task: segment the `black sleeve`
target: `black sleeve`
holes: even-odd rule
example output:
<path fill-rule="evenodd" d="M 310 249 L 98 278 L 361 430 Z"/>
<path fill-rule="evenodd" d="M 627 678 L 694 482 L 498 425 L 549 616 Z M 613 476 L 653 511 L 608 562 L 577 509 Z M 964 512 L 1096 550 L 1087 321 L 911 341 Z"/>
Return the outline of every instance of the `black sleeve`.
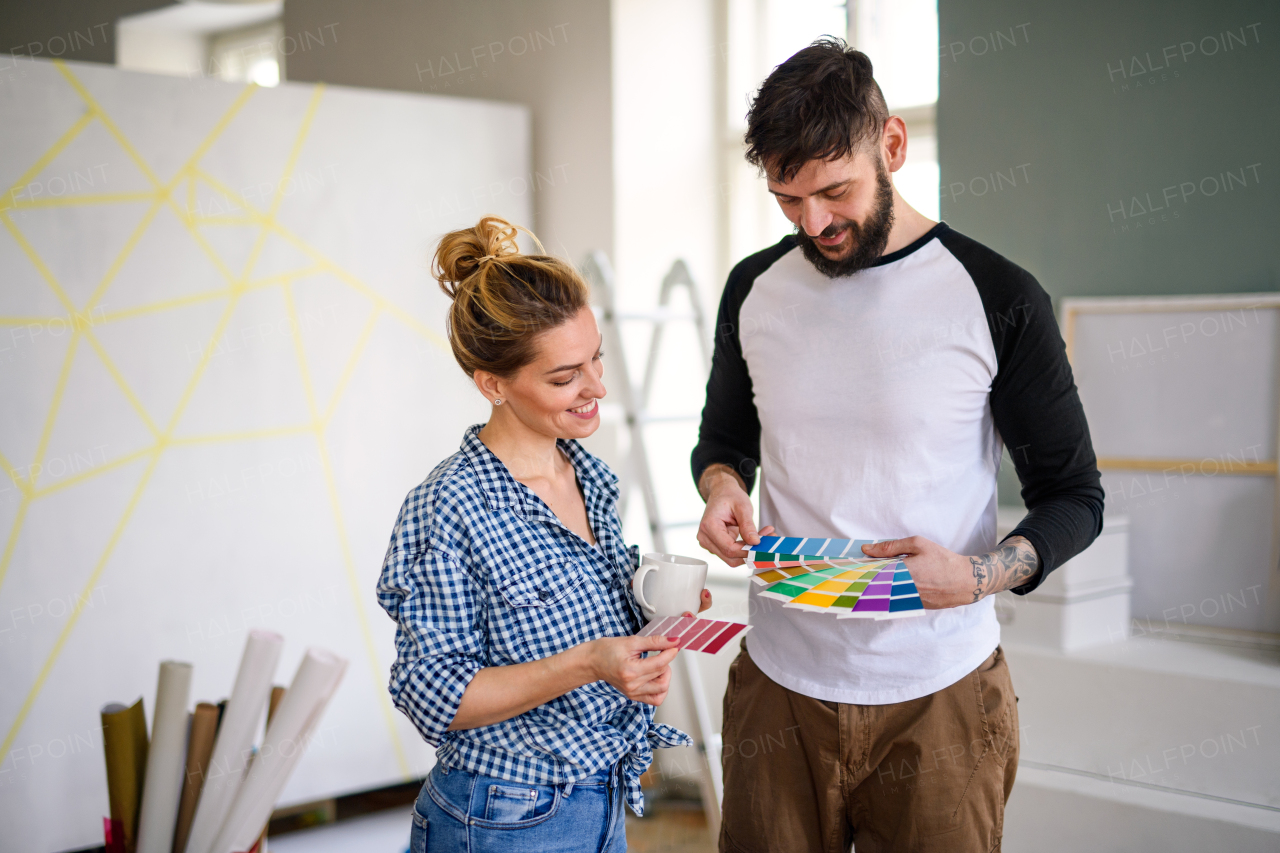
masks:
<path fill-rule="evenodd" d="M 1029 273 L 989 249 L 951 230 L 939 236 L 943 243 L 965 267 L 979 290 L 999 364 L 989 397 L 995 426 L 1008 449 L 1022 486 L 1021 494 L 1029 512 L 1009 536 L 1022 535 L 1035 547 L 1043 568 L 1036 578 L 1012 591 L 1021 595 L 1034 590 L 1050 572 L 1086 548 L 1102 530 L 1104 497 L 1087 423 L 1048 294 Z"/>
<path fill-rule="evenodd" d="M 794 238 L 788 236 L 774 246 L 748 257 L 738 264 L 729 275 L 718 310 L 711 370 L 707 385 L 706 401 L 702 412 L 698 442 L 691 455 L 691 466 L 695 485 L 708 465 L 720 463 L 730 466 L 742 476 L 749 493 L 753 487 L 759 463 L 761 426 L 755 405 L 752 382 L 743 354 L 739 335 L 741 308 L 757 277 L 794 246 Z"/>

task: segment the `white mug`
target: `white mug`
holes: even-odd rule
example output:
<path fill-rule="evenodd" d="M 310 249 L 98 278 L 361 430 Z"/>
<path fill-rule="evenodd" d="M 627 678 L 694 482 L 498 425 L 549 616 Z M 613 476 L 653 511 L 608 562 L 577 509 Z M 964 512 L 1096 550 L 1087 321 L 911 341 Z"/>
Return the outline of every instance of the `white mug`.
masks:
<path fill-rule="evenodd" d="M 708 565 L 705 561 L 677 555 L 661 553 L 646 553 L 643 558 L 641 565 L 633 577 L 632 586 L 633 594 L 647 620 L 651 620 L 657 617 L 679 616 L 686 612 L 697 614 L 701 605 L 701 595 L 706 580 Z"/>

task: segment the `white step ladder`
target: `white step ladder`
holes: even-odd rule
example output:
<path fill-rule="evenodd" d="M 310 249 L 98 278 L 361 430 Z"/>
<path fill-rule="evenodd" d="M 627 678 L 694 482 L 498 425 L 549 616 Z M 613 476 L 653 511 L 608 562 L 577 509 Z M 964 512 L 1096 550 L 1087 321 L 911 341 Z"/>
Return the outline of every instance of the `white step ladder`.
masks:
<path fill-rule="evenodd" d="M 630 439 L 629 458 L 620 478 L 619 516 L 624 518 L 631 487 L 638 488 L 643 498 L 653 545 L 658 552 L 667 552 L 666 534 L 669 529 L 698 525 L 698 520 L 665 521 L 657 498 L 645 436 L 645 425 L 656 422 L 697 421 L 698 413 L 652 416 L 647 409 L 656 375 L 665 324 L 674 320 L 690 321 L 700 346 L 703 376 L 709 375 L 711 359 L 710 341 L 701 304 L 693 280 L 683 260 L 676 260 L 662 281 L 656 310 L 642 313 L 618 312 L 616 305 L 613 271 L 607 257 L 600 251 L 589 254 L 583 272 L 592 287 L 603 338 L 611 360 L 617 368 L 615 384 L 623 406 Z M 702 767 L 699 776 L 699 787 L 713 843 L 719 836 L 720 806 L 723 790 L 720 760 L 720 734 L 715 732 L 695 652 L 678 655 L 675 666 L 682 670 L 698 731 L 694 735 Z M 629 321 L 651 323 L 650 342 L 642 384 L 636 389 L 627 365 L 620 323 Z M 673 311 L 670 304 L 675 289 L 686 288 L 690 311 Z"/>

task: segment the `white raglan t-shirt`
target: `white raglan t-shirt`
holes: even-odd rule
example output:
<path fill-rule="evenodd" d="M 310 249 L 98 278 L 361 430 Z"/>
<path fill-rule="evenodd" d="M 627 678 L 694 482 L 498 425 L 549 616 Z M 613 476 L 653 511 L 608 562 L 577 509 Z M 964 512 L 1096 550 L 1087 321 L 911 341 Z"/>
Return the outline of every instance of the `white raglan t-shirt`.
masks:
<path fill-rule="evenodd" d="M 1018 469 L 1024 480 L 1052 480 L 1037 526 L 1035 509 L 1018 531 L 1037 545 L 1047 572 L 1088 543 L 1100 527 L 1101 491 L 1097 490 L 1096 519 L 1089 505 L 1089 470 L 1096 490 L 1097 474 L 1085 424 L 1046 295 L 1026 272 L 941 224 L 916 242 L 852 276 L 830 279 L 811 265 L 791 238 L 741 264 L 726 289 L 700 444 L 695 453 L 695 477 L 709 462 L 743 463 L 717 450 L 717 444 L 734 444 L 746 460 L 760 460 L 760 524 L 786 536 L 882 539 L 920 535 L 963 555 L 985 554 L 996 542 L 996 479 L 1003 446 L 992 407 L 995 386 L 1010 428 L 1035 434 L 1046 417 L 1059 423 L 1040 463 L 1055 464 L 1064 451 L 1075 461 L 1067 476 L 1054 479 L 1032 461 Z M 848 619 L 791 608 L 759 594 L 761 587 L 752 583 L 747 647 L 754 662 L 774 681 L 803 695 L 842 703 L 883 704 L 910 700 L 950 686 L 979 665 L 1000 642 L 993 600 L 891 620 Z M 740 359 L 757 422 L 758 455 L 752 455 L 750 413 L 729 411 L 745 395 L 729 361 Z M 1018 381 L 997 383 L 1001 370 Z M 1038 400 L 1048 390 L 1053 404 Z"/>

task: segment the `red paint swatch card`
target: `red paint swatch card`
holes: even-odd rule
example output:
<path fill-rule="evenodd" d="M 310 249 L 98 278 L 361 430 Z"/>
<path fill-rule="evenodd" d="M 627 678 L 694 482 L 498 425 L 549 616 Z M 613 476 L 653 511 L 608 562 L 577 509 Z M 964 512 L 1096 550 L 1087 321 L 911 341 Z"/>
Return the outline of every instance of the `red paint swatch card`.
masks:
<path fill-rule="evenodd" d="M 724 647 L 730 640 L 748 630 L 750 626 L 741 623 L 684 616 L 657 618 L 639 632 L 639 636 L 661 635 L 676 638 L 681 649 L 714 654 Z"/>

